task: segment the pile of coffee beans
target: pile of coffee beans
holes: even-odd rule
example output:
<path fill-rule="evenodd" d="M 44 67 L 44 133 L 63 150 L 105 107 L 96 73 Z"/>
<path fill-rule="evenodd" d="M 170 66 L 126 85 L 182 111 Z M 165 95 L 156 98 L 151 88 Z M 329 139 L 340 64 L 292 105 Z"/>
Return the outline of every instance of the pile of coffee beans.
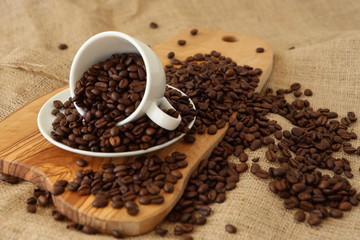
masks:
<path fill-rule="evenodd" d="M 84 196 L 92 194 L 96 197 L 92 204 L 93 207 L 100 208 L 106 207 L 110 200 L 113 208 L 117 209 L 125 207 L 129 215 L 137 215 L 140 210 L 135 200 L 142 205 L 155 204 L 161 204 L 165 201 L 161 191 L 171 194 L 174 190 L 174 186 L 178 180 L 182 178 L 182 174 L 178 169 L 185 168 L 188 164 L 185 153 L 173 152 L 170 156 L 166 156 L 163 160 L 156 155 L 150 156 L 142 156 L 137 158 L 132 162 L 128 162 L 121 164 L 113 164 L 111 163 L 102 165 L 102 171 L 94 171 L 90 169 L 80 170 L 76 173 L 77 177 L 70 182 L 63 180 L 58 180 L 54 185 L 53 195 L 57 195 L 63 193 L 66 186 L 70 191 L 77 192 L 79 195 Z M 78 165 L 85 166 L 84 160 L 78 161 Z"/>
<path fill-rule="evenodd" d="M 146 116 L 142 117 L 134 122 L 128 123 L 121 126 L 116 126 L 116 115 L 119 111 L 118 108 L 106 114 L 109 109 L 97 110 L 93 117 L 88 110 L 84 118 L 78 113 L 70 99 L 64 103 L 58 100 L 53 103 L 55 108 L 51 113 L 57 117 L 52 124 L 53 130 L 51 133 L 52 138 L 71 147 L 96 152 L 122 152 L 142 150 L 158 145 L 162 144 L 189 131 L 188 125 L 193 121 L 197 113 L 191 104 L 188 97 L 182 95 L 179 91 L 169 88 L 165 91 L 165 96 L 176 110 L 170 109 L 165 111 L 170 115 L 177 117 L 179 113 L 183 117 L 180 125 L 173 131 L 166 130 L 160 127 L 153 122 Z"/>

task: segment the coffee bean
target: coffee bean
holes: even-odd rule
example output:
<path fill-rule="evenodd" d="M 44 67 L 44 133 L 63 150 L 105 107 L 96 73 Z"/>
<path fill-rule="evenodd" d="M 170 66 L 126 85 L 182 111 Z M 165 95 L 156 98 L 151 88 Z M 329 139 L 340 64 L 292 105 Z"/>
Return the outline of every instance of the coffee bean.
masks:
<path fill-rule="evenodd" d="M 123 207 L 123 202 L 121 201 L 115 201 L 112 203 L 112 207 L 115 209 L 119 209 Z"/>
<path fill-rule="evenodd" d="M 127 213 L 130 215 L 134 216 L 138 214 L 139 210 L 139 209 L 136 203 L 132 201 L 127 201 L 125 204 L 126 210 L 127 208 Z"/>
<path fill-rule="evenodd" d="M 54 186 L 52 191 L 51 193 L 56 196 L 62 194 L 64 191 L 65 190 L 63 186 Z"/>
<path fill-rule="evenodd" d="M 248 166 L 246 163 L 239 163 L 236 167 L 236 172 L 241 173 L 245 172 L 246 170 L 247 172 Z"/>
<path fill-rule="evenodd" d="M 318 225 L 321 223 L 321 218 L 317 216 L 310 216 L 307 220 L 308 224 L 313 226 Z"/>
<path fill-rule="evenodd" d="M 27 204 L 34 205 L 37 203 L 37 199 L 35 197 L 31 197 L 27 199 L 26 202 Z"/>
<path fill-rule="evenodd" d="M 217 133 L 217 129 L 216 125 L 210 125 L 208 128 L 207 134 L 208 133 L 209 135 L 213 135 Z"/>
<path fill-rule="evenodd" d="M 193 237 L 189 236 L 191 235 L 184 234 L 180 236 L 179 240 L 193 240 Z"/>
<path fill-rule="evenodd" d="M 297 98 L 301 96 L 302 94 L 302 92 L 298 91 L 294 91 L 294 93 L 293 93 L 296 98 L 297 96 Z"/>
<path fill-rule="evenodd" d="M 26 207 L 27 212 L 32 213 L 36 213 L 36 210 L 37 208 L 35 204 L 27 204 L 27 209 Z"/>
<path fill-rule="evenodd" d="M 185 40 L 179 39 L 181 40 L 178 40 L 177 44 L 178 42 L 178 45 L 182 46 L 186 45 L 186 40 Z"/>
<path fill-rule="evenodd" d="M 305 212 L 303 210 L 299 210 L 295 213 L 294 217 L 296 221 L 301 222 L 305 221 L 306 217 Z"/>
<path fill-rule="evenodd" d="M 68 49 L 68 45 L 63 43 L 62 43 L 58 45 L 58 47 L 60 50 L 64 50 Z"/>
<path fill-rule="evenodd" d="M 256 52 L 259 53 L 263 53 L 265 51 L 264 48 L 260 47 L 258 48 L 256 48 Z"/>
<path fill-rule="evenodd" d="M 340 202 L 339 207 L 340 210 L 345 211 L 349 211 L 353 208 L 352 207 L 351 203 L 347 202 Z"/>
<path fill-rule="evenodd" d="M 198 34 L 198 29 L 192 29 L 190 32 L 190 34 L 194 36 Z"/>
<path fill-rule="evenodd" d="M 255 163 L 254 162 L 251 166 L 251 169 L 250 170 L 252 174 L 255 174 L 261 170 L 261 168 L 259 164 Z"/>
<path fill-rule="evenodd" d="M 231 224 L 226 224 L 225 226 L 225 230 L 229 233 L 233 234 L 237 232 L 237 230 L 235 226 Z"/>
<path fill-rule="evenodd" d="M 339 209 L 330 209 L 330 215 L 334 218 L 342 218 L 343 216 L 343 211 L 342 211 Z"/>
<path fill-rule="evenodd" d="M 156 234 L 158 234 L 160 236 L 165 236 L 168 232 L 168 230 L 163 228 L 157 227 L 155 229 Z"/>
<path fill-rule="evenodd" d="M 157 27 L 158 29 L 158 24 L 154 22 L 152 22 L 149 24 L 150 28 L 156 29 Z"/>
<path fill-rule="evenodd" d="M 115 237 L 113 238 L 121 239 L 125 237 L 121 232 L 117 230 L 113 230 L 111 233 L 111 236 Z"/>
<path fill-rule="evenodd" d="M 66 187 L 68 185 L 68 181 L 64 180 L 57 180 L 54 184 L 54 186 L 59 186 Z"/>
<path fill-rule="evenodd" d="M 11 184 L 15 184 L 19 183 L 20 179 L 17 177 L 2 173 L 0 173 L 0 180 Z"/>
<path fill-rule="evenodd" d="M 167 54 L 167 58 L 170 59 L 174 58 L 175 54 L 175 53 L 171 51 Z"/>
<path fill-rule="evenodd" d="M 60 212 L 56 211 L 53 215 L 54 220 L 59 221 L 64 221 L 66 219 L 65 215 L 61 214 Z"/>
<path fill-rule="evenodd" d="M 301 86 L 300 83 L 293 83 L 292 85 L 291 83 L 290 89 L 293 91 L 299 90 Z"/>
<path fill-rule="evenodd" d="M 304 95 L 307 96 L 312 96 L 313 94 L 313 92 L 309 89 L 305 89 L 304 91 Z"/>
<path fill-rule="evenodd" d="M 46 207 L 47 206 L 49 202 L 48 198 L 43 195 L 40 195 L 38 198 L 39 205 L 42 207 Z"/>
<path fill-rule="evenodd" d="M 80 167 L 85 167 L 89 164 L 88 163 L 86 160 L 82 159 L 78 159 L 76 162 L 76 164 Z"/>
<path fill-rule="evenodd" d="M 98 208 L 103 208 L 107 206 L 108 204 L 108 200 L 104 198 L 97 198 L 92 202 L 92 206 Z"/>
<path fill-rule="evenodd" d="M 172 193 L 174 190 L 174 185 L 172 183 L 168 182 L 167 181 L 164 185 L 164 191 L 168 193 Z"/>

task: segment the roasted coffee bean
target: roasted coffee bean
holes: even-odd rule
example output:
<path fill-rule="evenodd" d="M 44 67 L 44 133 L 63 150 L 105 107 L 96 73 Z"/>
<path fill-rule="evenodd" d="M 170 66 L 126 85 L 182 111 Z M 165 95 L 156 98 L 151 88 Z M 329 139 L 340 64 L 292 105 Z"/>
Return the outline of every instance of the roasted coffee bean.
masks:
<path fill-rule="evenodd" d="M 178 42 L 178 45 L 182 46 L 186 45 L 186 40 L 185 40 L 179 39 L 181 40 L 178 40 L 177 44 Z"/>
<path fill-rule="evenodd" d="M 339 209 L 330 209 L 330 215 L 334 218 L 342 218 L 343 216 L 343 211 L 342 211 Z"/>
<path fill-rule="evenodd" d="M 302 92 L 298 91 L 294 91 L 293 93 L 296 98 L 297 96 L 297 98 L 301 96 L 302 94 Z"/>
<path fill-rule="evenodd" d="M 190 34 L 194 36 L 198 34 L 198 29 L 192 29 L 190 32 Z"/>
<path fill-rule="evenodd" d="M 229 233 L 233 234 L 237 232 L 237 230 L 235 226 L 231 224 L 226 224 L 225 226 L 225 230 Z"/>
<path fill-rule="evenodd" d="M 240 164 L 236 165 L 236 172 L 241 173 L 245 172 L 246 170 L 247 172 L 248 166 L 246 163 L 238 163 Z"/>
<path fill-rule="evenodd" d="M 57 180 L 54 184 L 54 186 L 59 186 L 66 187 L 68 185 L 68 181 L 64 180 Z"/>
<path fill-rule="evenodd" d="M 345 211 L 350 211 L 352 208 L 352 204 L 348 202 L 340 202 L 339 207 L 340 210 Z"/>
<path fill-rule="evenodd" d="M 29 204 L 33 205 L 37 203 L 37 199 L 35 197 L 31 197 L 27 199 L 26 202 L 28 204 Z"/>
<path fill-rule="evenodd" d="M 32 213 L 36 213 L 36 210 L 37 208 L 35 204 L 27 204 L 27 209 L 26 207 L 27 212 Z"/>
<path fill-rule="evenodd" d="M 64 191 L 65 190 L 63 186 L 54 186 L 52 192 L 51 193 L 56 196 L 57 195 L 59 195 L 63 193 Z"/>
<path fill-rule="evenodd" d="M 170 59 L 174 58 L 175 54 L 175 53 L 171 51 L 167 54 L 167 58 Z"/>
<path fill-rule="evenodd" d="M 170 193 L 172 193 L 174 190 L 174 185 L 173 184 L 169 182 L 165 182 L 164 187 L 163 187 L 165 192 Z"/>
<path fill-rule="evenodd" d="M 58 45 L 58 47 L 60 50 L 64 50 L 68 49 L 68 45 L 63 43 L 62 43 Z"/>
<path fill-rule="evenodd" d="M 127 201 L 125 204 L 126 210 L 127 208 L 127 213 L 130 215 L 134 216 L 138 214 L 139 210 L 139 209 L 136 203 L 132 201 Z"/>
<path fill-rule="evenodd" d="M 19 183 L 20 179 L 17 177 L 2 173 L 0 173 L 0 180 L 11 184 L 15 184 Z"/>
<path fill-rule="evenodd" d="M 104 198 L 97 198 L 92 202 L 92 206 L 98 208 L 103 208 L 107 206 L 108 204 L 108 200 Z"/>
<path fill-rule="evenodd" d="M 59 221 L 64 221 L 66 219 L 65 215 L 64 215 L 57 211 L 56 211 L 52 214 L 54 219 L 54 220 Z"/>
<path fill-rule="evenodd" d="M 251 165 L 251 169 L 250 170 L 252 174 L 257 174 L 261 169 L 260 165 L 256 163 L 254 163 Z"/>
<path fill-rule="evenodd" d="M 308 224 L 313 226 L 318 225 L 321 223 L 321 218 L 317 216 L 309 216 L 307 220 Z"/>
<path fill-rule="evenodd" d="M 154 22 L 152 22 L 149 24 L 150 28 L 156 29 L 157 27 L 158 29 L 158 24 Z"/>
<path fill-rule="evenodd" d="M 180 236 L 179 240 L 193 240 L 193 237 L 189 235 L 185 234 L 184 234 Z"/>
<path fill-rule="evenodd" d="M 45 207 L 47 206 L 49 202 L 48 198 L 44 195 L 40 195 L 38 198 L 38 202 L 41 207 Z"/>
<path fill-rule="evenodd" d="M 217 129 L 216 125 L 210 125 L 208 128 L 207 132 L 209 135 L 213 135 L 217 133 Z"/>
<path fill-rule="evenodd" d="M 112 203 L 112 207 L 115 209 L 119 209 L 123 207 L 123 202 L 121 201 L 115 201 Z"/>
<path fill-rule="evenodd" d="M 80 167 L 85 167 L 89 164 L 88 163 L 86 160 L 82 159 L 78 159 L 76 162 L 76 164 Z"/>
<path fill-rule="evenodd" d="M 258 48 L 256 48 L 256 52 L 259 53 L 263 53 L 265 51 L 264 48 L 260 47 Z"/>
<path fill-rule="evenodd" d="M 155 229 L 156 234 L 158 234 L 160 236 L 165 236 L 168 232 L 168 230 L 163 228 L 157 227 Z"/>
<path fill-rule="evenodd" d="M 312 96 L 313 94 L 313 92 L 309 89 L 305 89 L 304 91 L 304 95 L 307 96 Z"/>
<path fill-rule="evenodd" d="M 294 216 L 295 220 L 299 222 L 301 222 L 305 221 L 306 217 L 305 212 L 302 210 L 297 210 Z"/>

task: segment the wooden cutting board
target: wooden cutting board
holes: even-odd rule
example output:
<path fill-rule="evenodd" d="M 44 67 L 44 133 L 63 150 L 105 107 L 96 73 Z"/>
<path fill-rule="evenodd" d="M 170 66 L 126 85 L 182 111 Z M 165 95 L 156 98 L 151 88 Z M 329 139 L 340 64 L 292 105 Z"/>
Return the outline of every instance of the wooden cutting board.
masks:
<path fill-rule="evenodd" d="M 101 170 L 101 164 L 111 162 L 116 163 L 132 158 L 100 158 L 83 156 L 63 150 L 51 144 L 42 136 L 38 130 L 36 121 L 38 112 L 42 105 L 52 96 L 69 87 L 65 86 L 36 100 L 15 112 L 0 122 L 0 171 L 4 173 L 22 178 L 50 191 L 55 181 L 59 179 L 64 179 L 70 181 L 76 176 L 76 171 L 80 169 L 74 162 L 80 158 L 86 159 L 89 163 L 88 169 Z M 174 194 L 162 193 L 165 198 L 165 203 L 158 205 L 139 205 L 140 211 L 137 216 L 129 216 L 124 208 L 115 211 L 110 205 L 105 208 L 99 209 L 90 206 L 95 196 L 81 196 L 68 190 L 63 195 L 53 196 L 53 202 L 58 209 L 70 219 L 81 224 L 88 224 L 102 232 L 109 233 L 115 229 L 127 235 L 138 235 L 149 231 L 162 221 L 175 205 L 180 198 L 191 174 L 201 160 L 208 157 L 213 149 L 223 137 L 227 129 L 227 126 L 211 136 L 206 134 L 197 136 L 197 141 L 193 144 L 187 144 L 181 141 L 154 153 L 163 156 L 169 155 L 172 151 L 186 152 L 189 165 L 181 171 L 184 177 L 175 184 Z M 230 57 L 240 65 L 248 65 L 263 70 L 258 89 L 260 91 L 270 74 L 272 68 L 273 54 L 269 45 L 263 40 L 253 37 L 225 31 L 205 29 L 199 29 L 198 35 L 194 36 L 190 35 L 190 29 L 184 29 L 171 39 L 153 48 L 164 64 L 168 64 L 167 53 L 174 50 L 177 59 L 183 59 L 196 53 L 208 53 L 212 50 L 217 50 L 225 56 Z M 178 46 L 177 41 L 182 38 L 188 42 L 185 46 Z M 258 47 L 264 48 L 266 52 L 260 53 L 255 52 Z"/>

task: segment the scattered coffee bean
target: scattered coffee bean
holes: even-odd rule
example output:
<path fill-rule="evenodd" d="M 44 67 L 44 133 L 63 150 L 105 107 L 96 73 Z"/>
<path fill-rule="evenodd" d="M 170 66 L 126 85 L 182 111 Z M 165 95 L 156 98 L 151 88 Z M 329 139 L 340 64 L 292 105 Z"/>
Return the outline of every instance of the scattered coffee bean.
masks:
<path fill-rule="evenodd" d="M 31 197 L 27 199 L 26 202 L 28 204 L 35 205 L 37 203 L 37 199 L 35 197 Z"/>
<path fill-rule="evenodd" d="M 19 183 L 20 179 L 17 177 L 2 173 L 0 173 L 0 180 L 11 184 L 15 184 Z"/>
<path fill-rule="evenodd" d="M 52 192 L 51 193 L 56 196 L 57 195 L 59 195 L 63 193 L 64 191 L 65 190 L 63 186 L 54 186 Z"/>
<path fill-rule="evenodd" d="M 175 54 L 173 51 L 171 51 L 167 54 L 167 58 L 170 59 L 174 58 Z"/>
<path fill-rule="evenodd" d="M 44 195 L 40 195 L 38 198 L 38 202 L 41 207 L 46 207 L 49 203 L 49 202 L 48 198 Z"/>
<path fill-rule="evenodd" d="M 190 34 L 194 36 L 198 34 L 198 29 L 192 29 L 190 32 Z"/>
<path fill-rule="evenodd" d="M 301 222 L 305 221 L 306 217 L 305 212 L 302 210 L 297 210 L 294 216 L 295 220 L 299 222 Z"/>
<path fill-rule="evenodd" d="M 264 48 L 260 47 L 258 48 L 256 48 L 256 52 L 259 53 L 263 53 L 265 51 Z"/>
<path fill-rule="evenodd" d="M 183 39 L 179 40 L 178 41 L 178 45 L 182 46 L 186 45 L 186 40 L 181 40 Z"/>
<path fill-rule="evenodd" d="M 96 207 L 97 208 L 102 208 L 107 206 L 108 204 L 108 200 L 104 198 L 97 198 L 92 202 L 92 206 Z"/>
<path fill-rule="evenodd" d="M 78 159 L 76 162 L 76 164 L 80 167 L 85 167 L 89 164 L 88 163 L 86 160 L 82 159 Z"/>
<path fill-rule="evenodd" d="M 296 48 L 293 46 L 289 48 L 288 49 L 288 50 L 292 50 Z"/>
<path fill-rule="evenodd" d="M 26 207 L 27 212 L 32 213 L 36 213 L 36 210 L 37 208 L 35 204 L 27 204 L 27 209 Z"/>
<path fill-rule="evenodd" d="M 296 98 L 297 96 L 297 98 L 301 96 L 302 94 L 302 92 L 298 91 L 294 91 L 294 93 L 293 93 Z"/>
<path fill-rule="evenodd" d="M 232 233 L 232 234 L 237 232 L 237 230 L 235 226 L 231 224 L 227 224 L 225 225 L 225 229 L 228 233 Z"/>
<path fill-rule="evenodd" d="M 317 216 L 310 216 L 307 220 L 308 224 L 313 226 L 318 225 L 321 223 L 321 218 Z"/>
<path fill-rule="evenodd" d="M 150 28 L 156 29 L 157 27 L 158 29 L 158 24 L 154 22 L 152 22 L 149 24 Z"/>
<path fill-rule="evenodd" d="M 184 234 L 180 236 L 179 240 L 193 240 L 193 237 L 189 235 L 185 234 Z"/>
<path fill-rule="evenodd" d="M 304 91 L 304 95 L 307 96 L 312 96 L 313 94 L 313 92 L 309 89 L 305 89 Z"/>
<path fill-rule="evenodd" d="M 168 232 L 168 230 L 163 228 L 157 227 L 155 229 L 156 234 L 158 234 L 160 236 L 165 236 Z"/>
<path fill-rule="evenodd" d="M 63 43 L 59 44 L 58 48 L 61 50 L 65 50 L 68 49 L 68 45 Z"/>

